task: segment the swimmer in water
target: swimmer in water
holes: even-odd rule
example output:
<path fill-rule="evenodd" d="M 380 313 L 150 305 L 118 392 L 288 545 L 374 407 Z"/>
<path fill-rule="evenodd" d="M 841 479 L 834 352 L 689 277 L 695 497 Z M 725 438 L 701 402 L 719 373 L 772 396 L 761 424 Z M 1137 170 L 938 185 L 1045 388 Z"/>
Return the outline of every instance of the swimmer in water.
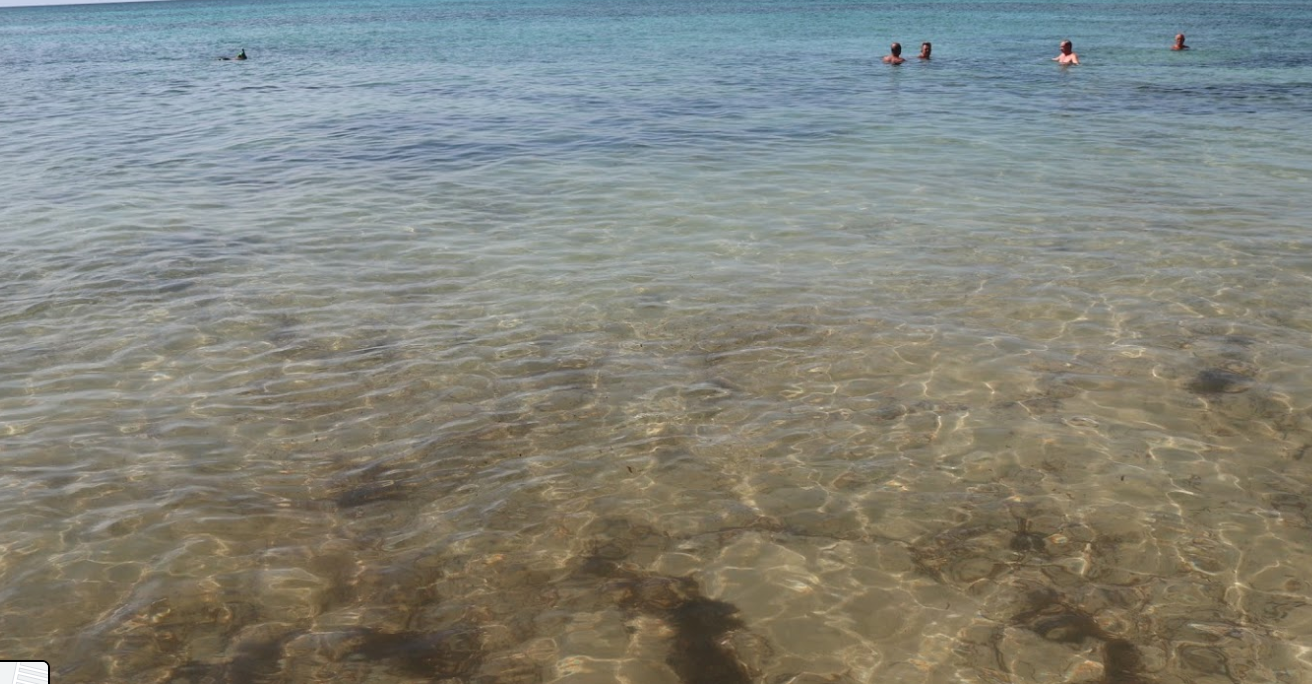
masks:
<path fill-rule="evenodd" d="M 1171 49 L 1174 51 L 1187 50 L 1190 48 L 1185 43 L 1185 35 L 1182 33 L 1175 35 L 1174 43 Z"/>
<path fill-rule="evenodd" d="M 931 58 L 932 46 L 930 42 L 927 41 L 922 43 L 921 50 L 919 55 L 919 59 L 924 60 L 930 60 Z"/>
<path fill-rule="evenodd" d="M 220 60 L 225 61 L 229 61 L 236 60 L 240 61 L 247 60 L 246 54 L 244 48 L 234 57 L 230 57 L 224 56 L 219 58 Z"/>
<path fill-rule="evenodd" d="M 1080 65 L 1078 55 L 1072 51 L 1072 43 L 1068 40 L 1063 40 L 1060 45 L 1061 53 L 1052 59 L 1057 62 L 1062 65 Z"/>
<path fill-rule="evenodd" d="M 901 57 L 901 43 L 893 42 L 890 49 L 891 54 L 884 57 L 882 61 L 889 64 L 898 65 L 903 63 L 905 59 Z"/>

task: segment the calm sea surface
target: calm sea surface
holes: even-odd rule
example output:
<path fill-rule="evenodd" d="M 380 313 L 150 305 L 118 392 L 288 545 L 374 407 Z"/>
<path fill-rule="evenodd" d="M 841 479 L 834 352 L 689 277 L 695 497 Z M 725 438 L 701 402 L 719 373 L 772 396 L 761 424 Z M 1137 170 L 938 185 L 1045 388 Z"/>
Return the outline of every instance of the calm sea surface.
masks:
<path fill-rule="evenodd" d="M 1312 2 L 558 0 L 189 1 L 0 10 L 0 657 L 50 660 L 56 682 L 463 682 L 467 684 L 1304 683 L 1312 677 Z M 1064 69 L 1050 60 L 1067 37 L 1084 64 Z M 899 68 L 879 63 L 894 39 L 913 57 Z M 933 61 L 913 58 L 924 40 L 934 41 Z M 1193 50 L 1167 49 L 1182 30 Z"/>

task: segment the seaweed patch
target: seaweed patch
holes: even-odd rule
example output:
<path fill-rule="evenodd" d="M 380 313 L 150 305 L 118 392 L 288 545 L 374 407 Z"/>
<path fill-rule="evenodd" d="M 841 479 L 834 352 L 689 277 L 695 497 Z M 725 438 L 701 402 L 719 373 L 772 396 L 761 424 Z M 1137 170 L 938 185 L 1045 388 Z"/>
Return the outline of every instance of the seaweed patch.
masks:
<path fill-rule="evenodd" d="M 371 629 L 362 629 L 356 634 L 347 658 L 384 662 L 398 672 L 408 675 L 438 679 L 464 678 L 476 672 L 482 659 L 480 630 L 473 628 L 455 628 L 432 632 L 409 632 L 389 633 Z"/>
<path fill-rule="evenodd" d="M 1251 388 L 1253 381 L 1250 377 L 1226 370 L 1216 369 L 1208 369 L 1199 372 L 1186 386 L 1189 391 L 1196 394 L 1215 394 L 1244 392 Z"/>
<path fill-rule="evenodd" d="M 246 639 L 237 643 L 230 658 L 216 663 L 189 661 L 175 668 L 164 681 L 174 684 L 262 684 L 281 680 L 283 648 L 287 642 L 302 632 L 295 632 L 274 638 Z"/>
<path fill-rule="evenodd" d="M 477 672 L 483 660 L 481 632 L 475 628 L 457 628 L 428 632 L 413 631 L 389 632 L 368 628 L 361 628 L 350 631 L 339 650 L 328 657 L 333 660 L 377 662 L 401 675 L 438 680 L 454 679 L 463 681 Z M 174 684 L 259 684 L 285 681 L 283 664 L 287 644 L 307 632 L 295 631 L 273 638 L 250 639 L 237 643 L 230 658 L 214 663 L 190 661 L 174 669 L 164 681 Z"/>
<path fill-rule="evenodd" d="M 345 509 L 358 507 L 377 502 L 401 500 L 405 498 L 413 487 L 403 482 L 398 482 L 394 480 L 381 480 L 376 482 L 365 483 L 344 489 L 335 495 L 334 502 L 340 508 Z"/>
<path fill-rule="evenodd" d="M 1109 684 L 1150 684 L 1151 680 L 1142 674 L 1143 665 L 1141 653 L 1132 643 L 1122 639 L 1110 639 L 1103 642 L 1104 669 L 1104 683 Z"/>
<path fill-rule="evenodd" d="M 739 609 L 728 603 L 697 596 L 685 601 L 666 613 L 666 619 L 675 629 L 675 635 L 667 661 L 685 684 L 722 684 L 749 683 L 751 679 L 742 662 L 730 654 L 723 641 L 731 631 L 746 628 L 745 624 L 736 616 Z"/>
<path fill-rule="evenodd" d="M 1029 518 L 1017 518 L 1018 527 L 1009 544 L 1010 549 L 1019 553 L 1026 553 L 1033 552 L 1041 554 L 1045 553 L 1046 536 L 1041 534 L 1031 531 Z"/>
<path fill-rule="evenodd" d="M 579 573 L 607 578 L 606 588 L 618 606 L 626 612 L 659 618 L 673 630 L 666 662 L 684 684 L 750 684 L 752 679 L 747 667 L 735 653 L 728 641 L 736 631 L 747 629 L 745 624 L 738 616 L 738 608 L 732 604 L 704 597 L 696 580 L 685 577 L 674 577 L 638 571 L 627 567 L 616 560 L 594 552 L 581 561 Z"/>
<path fill-rule="evenodd" d="M 1032 608 L 1016 615 L 1011 621 L 1014 625 L 1027 629 L 1048 641 L 1077 644 L 1091 639 L 1101 642 L 1103 658 L 1103 678 L 1101 684 L 1150 684 L 1153 680 L 1145 674 L 1142 656 L 1138 648 L 1129 641 L 1107 633 L 1088 613 L 1068 604 L 1056 590 L 1045 588 L 1028 593 L 1028 599 Z"/>

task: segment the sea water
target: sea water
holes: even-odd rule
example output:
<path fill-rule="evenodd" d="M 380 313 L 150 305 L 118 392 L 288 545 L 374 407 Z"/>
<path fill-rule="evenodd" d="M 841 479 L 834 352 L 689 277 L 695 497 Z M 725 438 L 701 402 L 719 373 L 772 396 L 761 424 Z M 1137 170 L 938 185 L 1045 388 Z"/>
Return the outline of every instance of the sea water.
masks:
<path fill-rule="evenodd" d="M 562 0 L 188 1 L 0 9 L 0 657 L 50 660 L 57 682 L 795 682 L 1305 682 L 1312 672 L 1312 4 L 1297 2 Z M 1081 66 L 1053 64 L 1060 40 L 1072 39 Z M 907 64 L 881 64 L 892 40 L 904 44 Z M 1169 51 L 1175 33 L 1186 32 L 1191 51 Z"/>

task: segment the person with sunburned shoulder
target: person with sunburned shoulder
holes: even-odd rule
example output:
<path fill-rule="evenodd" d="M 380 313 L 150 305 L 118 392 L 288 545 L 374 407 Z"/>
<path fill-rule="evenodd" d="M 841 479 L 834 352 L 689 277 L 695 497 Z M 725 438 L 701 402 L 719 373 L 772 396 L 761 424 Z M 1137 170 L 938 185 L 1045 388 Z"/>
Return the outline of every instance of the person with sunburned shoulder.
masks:
<path fill-rule="evenodd" d="M 901 57 L 901 47 L 900 43 L 894 42 L 891 46 L 889 55 L 884 56 L 882 61 L 889 64 L 898 65 L 904 63 L 905 59 Z"/>
<path fill-rule="evenodd" d="M 1182 32 L 1175 36 L 1174 43 L 1171 49 L 1174 51 L 1188 50 L 1190 48 L 1185 43 L 1185 36 Z"/>
<path fill-rule="evenodd" d="M 922 43 L 921 50 L 919 55 L 919 59 L 924 60 L 930 60 L 931 58 L 932 46 L 930 42 L 927 41 Z"/>
<path fill-rule="evenodd" d="M 1063 40 L 1060 45 L 1060 54 L 1052 59 L 1062 65 L 1080 65 L 1078 56 L 1073 50 L 1072 44 L 1070 40 Z"/>

